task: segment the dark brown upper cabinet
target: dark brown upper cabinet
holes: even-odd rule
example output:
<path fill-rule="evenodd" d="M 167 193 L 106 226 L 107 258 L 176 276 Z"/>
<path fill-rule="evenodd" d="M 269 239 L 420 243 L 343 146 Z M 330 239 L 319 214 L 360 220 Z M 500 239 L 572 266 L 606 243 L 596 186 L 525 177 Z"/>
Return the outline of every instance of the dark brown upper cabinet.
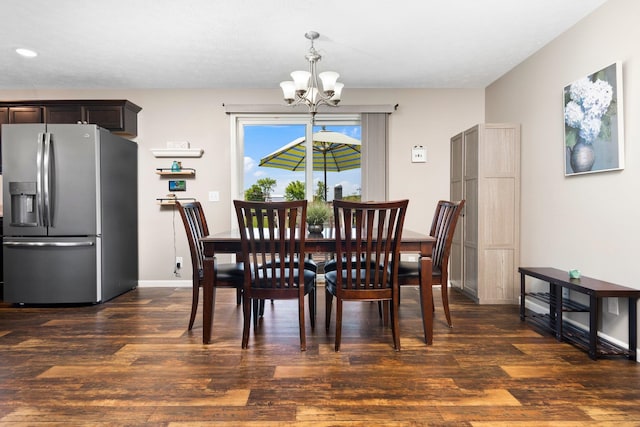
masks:
<path fill-rule="evenodd" d="M 56 106 L 51 106 L 45 107 L 45 123 L 68 124 L 82 123 L 83 119 L 83 107 L 79 105 L 60 105 Z"/>
<path fill-rule="evenodd" d="M 142 108 L 126 100 L 36 100 L 28 101 L 0 102 L 0 123 L 82 123 L 95 124 L 119 135 L 132 138 L 137 136 L 137 114 Z M 8 121 L 3 121 L 6 115 Z"/>
<path fill-rule="evenodd" d="M 8 123 L 42 123 L 42 108 L 38 106 L 25 106 L 23 107 L 8 107 Z"/>

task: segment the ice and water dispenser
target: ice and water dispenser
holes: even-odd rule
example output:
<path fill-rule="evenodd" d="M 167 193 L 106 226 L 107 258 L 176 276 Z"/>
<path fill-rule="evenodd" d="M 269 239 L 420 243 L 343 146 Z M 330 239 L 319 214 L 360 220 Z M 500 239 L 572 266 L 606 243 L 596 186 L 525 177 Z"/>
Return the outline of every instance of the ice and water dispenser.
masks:
<path fill-rule="evenodd" d="M 10 226 L 37 226 L 36 197 L 36 182 L 9 182 L 9 188 L 11 199 L 11 209 Z"/>

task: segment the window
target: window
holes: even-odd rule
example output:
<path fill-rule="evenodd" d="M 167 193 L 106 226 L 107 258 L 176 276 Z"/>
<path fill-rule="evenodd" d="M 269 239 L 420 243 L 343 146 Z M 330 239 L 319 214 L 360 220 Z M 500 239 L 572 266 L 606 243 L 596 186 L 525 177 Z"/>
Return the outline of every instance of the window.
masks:
<path fill-rule="evenodd" d="M 262 115 L 235 117 L 235 144 L 233 152 L 234 166 L 232 189 L 233 198 L 245 198 L 279 200 L 298 198 L 332 200 L 336 197 L 359 199 L 362 187 L 361 160 L 361 128 L 359 115 L 322 117 L 318 115 L 312 128 L 309 115 L 291 115 L 269 116 Z M 310 134 L 314 141 L 313 145 L 306 144 Z"/>

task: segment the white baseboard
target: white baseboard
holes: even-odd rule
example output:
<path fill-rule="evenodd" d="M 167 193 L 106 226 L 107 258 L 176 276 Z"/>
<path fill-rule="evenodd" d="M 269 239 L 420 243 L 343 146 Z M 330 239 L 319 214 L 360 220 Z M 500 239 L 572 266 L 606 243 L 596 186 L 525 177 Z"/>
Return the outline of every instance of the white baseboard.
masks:
<path fill-rule="evenodd" d="M 192 280 L 139 280 L 138 283 L 138 287 L 144 288 L 151 287 L 192 287 Z"/>

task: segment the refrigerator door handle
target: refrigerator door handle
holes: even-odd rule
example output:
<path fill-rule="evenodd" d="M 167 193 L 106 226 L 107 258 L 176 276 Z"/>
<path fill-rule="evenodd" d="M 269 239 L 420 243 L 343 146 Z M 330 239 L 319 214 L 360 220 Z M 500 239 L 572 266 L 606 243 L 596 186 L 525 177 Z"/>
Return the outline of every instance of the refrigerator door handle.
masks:
<path fill-rule="evenodd" d="M 52 147 L 51 142 L 51 132 L 45 132 L 43 165 L 43 178 L 44 200 L 44 217 L 46 222 L 45 226 L 52 226 L 52 202 L 51 183 L 52 178 L 51 174 L 52 170 L 51 165 L 51 151 Z"/>
<path fill-rule="evenodd" d="M 45 135 L 44 133 L 39 133 L 37 142 L 36 165 L 36 199 L 37 221 L 39 226 L 45 226 L 44 202 L 43 173 L 44 140 Z"/>
<path fill-rule="evenodd" d="M 71 242 L 33 242 L 11 241 L 4 241 L 2 246 L 19 247 L 81 247 L 94 246 L 95 243 L 91 241 Z"/>

